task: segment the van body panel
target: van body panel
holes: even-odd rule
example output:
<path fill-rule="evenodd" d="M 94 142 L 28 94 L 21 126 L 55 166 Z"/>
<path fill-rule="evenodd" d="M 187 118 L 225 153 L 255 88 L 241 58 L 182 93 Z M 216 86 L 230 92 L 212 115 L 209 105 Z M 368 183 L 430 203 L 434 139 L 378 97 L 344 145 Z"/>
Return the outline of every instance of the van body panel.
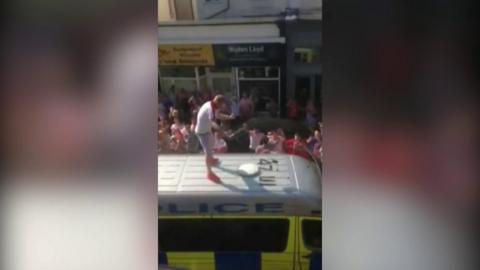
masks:
<path fill-rule="evenodd" d="M 203 155 L 167 155 L 159 156 L 158 165 L 158 206 L 159 225 L 165 226 L 161 232 L 159 226 L 159 263 L 174 267 L 192 270 L 229 269 L 261 269 L 265 270 L 320 269 L 321 261 L 320 252 L 312 252 L 304 242 L 303 238 L 302 221 L 307 220 L 320 221 L 321 213 L 321 178 L 319 169 L 314 163 L 297 156 L 278 154 L 261 155 L 253 154 L 229 154 L 219 156 L 221 164 L 213 169 L 222 180 L 220 185 L 205 179 L 206 171 Z M 244 163 L 253 163 L 260 167 L 260 174 L 247 178 L 237 173 L 237 168 Z M 160 240 L 170 241 L 163 246 L 174 248 L 164 250 L 160 248 Z M 202 249 L 202 242 L 210 249 Z M 162 239 L 165 235 L 171 238 Z"/>
<path fill-rule="evenodd" d="M 214 183 L 205 178 L 206 172 L 203 155 L 169 155 L 159 156 L 158 165 L 158 212 L 159 216 L 174 215 L 256 215 L 303 216 L 318 215 L 321 210 L 321 176 L 318 166 L 314 163 L 297 156 L 279 154 L 273 155 L 230 154 L 226 155 L 218 155 L 221 161 L 220 165 L 213 168 L 214 172 L 221 178 L 222 184 Z M 255 164 L 259 167 L 259 175 L 248 177 L 242 175 L 237 172 L 239 166 L 246 163 Z"/>
<path fill-rule="evenodd" d="M 319 226 L 318 230 L 322 231 L 321 230 L 321 218 L 307 217 L 298 217 L 299 221 L 297 225 L 298 231 L 299 247 L 298 254 L 299 254 L 298 258 L 301 269 L 316 270 L 320 270 L 322 265 L 321 248 L 321 239 L 308 239 L 309 235 L 306 233 L 305 228 L 305 222 L 310 222 L 310 226 Z M 308 245 L 308 241 L 315 241 L 315 247 Z"/>

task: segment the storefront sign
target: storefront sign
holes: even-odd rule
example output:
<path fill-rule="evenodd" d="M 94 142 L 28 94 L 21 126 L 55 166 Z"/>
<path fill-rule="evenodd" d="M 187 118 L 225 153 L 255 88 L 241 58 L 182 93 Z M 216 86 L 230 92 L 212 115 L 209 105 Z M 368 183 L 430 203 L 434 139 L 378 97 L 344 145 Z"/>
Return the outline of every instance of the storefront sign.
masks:
<path fill-rule="evenodd" d="M 213 50 L 211 45 L 160 45 L 158 50 L 159 56 L 159 65 L 168 66 L 214 66 L 215 62 L 213 54 Z"/>
<path fill-rule="evenodd" d="M 260 43 L 256 44 L 228 44 L 214 45 L 214 52 L 217 66 L 252 66 L 275 65 L 281 65 L 282 60 L 285 56 L 283 52 L 284 45 L 277 43 Z"/>

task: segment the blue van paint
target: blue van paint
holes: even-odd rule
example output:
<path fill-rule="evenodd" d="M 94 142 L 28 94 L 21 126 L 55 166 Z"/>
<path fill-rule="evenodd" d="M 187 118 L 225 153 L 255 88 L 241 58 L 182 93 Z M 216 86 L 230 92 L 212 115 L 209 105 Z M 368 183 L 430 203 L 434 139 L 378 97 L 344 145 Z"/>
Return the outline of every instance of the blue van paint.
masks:
<path fill-rule="evenodd" d="M 159 265 L 168 265 L 168 261 L 167 256 L 165 252 L 159 252 Z"/>
<path fill-rule="evenodd" d="M 209 207 L 207 203 L 199 203 L 199 213 L 203 214 L 207 214 L 209 211 Z"/>
<path fill-rule="evenodd" d="M 178 215 L 203 214 L 217 213 L 221 214 L 236 213 L 246 213 L 250 212 L 262 214 L 263 213 L 284 213 L 285 211 L 283 203 L 275 202 L 258 203 L 251 205 L 243 203 L 237 203 L 217 203 L 216 204 L 200 203 L 196 205 L 184 205 L 172 203 L 169 203 L 165 205 L 159 205 L 158 208 L 159 213 L 178 214 Z"/>
<path fill-rule="evenodd" d="M 220 204 L 213 207 L 216 212 L 221 213 L 239 213 L 248 212 L 248 206 L 247 204 L 237 203 L 228 203 L 224 204 Z"/>
<path fill-rule="evenodd" d="M 215 252 L 215 270 L 244 270 L 246 269 L 251 270 L 261 270 L 261 252 Z"/>
<path fill-rule="evenodd" d="M 194 208 L 194 210 L 190 209 L 191 210 L 185 210 L 179 209 L 178 205 L 174 204 L 168 204 L 168 209 L 170 213 L 175 214 L 195 214 L 197 212 Z"/>
<path fill-rule="evenodd" d="M 284 212 L 283 209 L 283 204 L 281 203 L 262 203 L 260 204 L 256 204 L 256 212 L 259 213 L 280 213 Z"/>
<path fill-rule="evenodd" d="M 310 262 L 309 270 L 321 270 L 322 268 L 322 259 L 321 254 L 317 252 L 313 252 L 311 257 Z"/>

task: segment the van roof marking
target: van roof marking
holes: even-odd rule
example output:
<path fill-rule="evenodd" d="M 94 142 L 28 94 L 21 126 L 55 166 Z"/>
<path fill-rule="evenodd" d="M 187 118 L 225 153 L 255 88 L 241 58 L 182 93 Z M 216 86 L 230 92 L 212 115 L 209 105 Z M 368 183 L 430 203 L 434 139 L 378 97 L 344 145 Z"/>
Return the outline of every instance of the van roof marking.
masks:
<path fill-rule="evenodd" d="M 213 200 L 220 201 L 237 200 L 241 197 L 242 202 L 251 202 L 274 199 L 289 200 L 298 204 L 299 197 L 303 202 L 307 199 L 315 204 L 321 201 L 321 191 L 320 176 L 312 164 L 300 157 L 287 155 L 227 154 L 229 155 L 219 155 L 221 162 L 220 168 L 213 169 L 222 180 L 224 184 L 215 184 L 205 178 L 206 172 L 203 155 L 161 155 L 158 159 L 158 191 L 159 199 L 163 202 L 175 202 L 183 200 L 207 202 Z M 235 174 L 236 169 L 243 163 L 260 163 L 261 159 L 272 161 L 272 169 L 262 169 L 260 175 L 252 177 L 245 177 Z"/>

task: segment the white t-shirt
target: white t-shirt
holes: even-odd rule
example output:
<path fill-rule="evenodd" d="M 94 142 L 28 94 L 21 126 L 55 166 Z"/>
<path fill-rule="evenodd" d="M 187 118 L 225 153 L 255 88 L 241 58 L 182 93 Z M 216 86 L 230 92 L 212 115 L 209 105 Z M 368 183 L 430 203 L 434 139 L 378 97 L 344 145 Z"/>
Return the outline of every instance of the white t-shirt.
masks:
<path fill-rule="evenodd" d="M 212 126 L 212 122 L 214 118 L 213 111 L 211 103 L 211 101 L 208 101 L 203 104 L 200 108 L 197 115 L 197 121 L 195 129 L 196 134 L 202 134 L 211 132 Z"/>

